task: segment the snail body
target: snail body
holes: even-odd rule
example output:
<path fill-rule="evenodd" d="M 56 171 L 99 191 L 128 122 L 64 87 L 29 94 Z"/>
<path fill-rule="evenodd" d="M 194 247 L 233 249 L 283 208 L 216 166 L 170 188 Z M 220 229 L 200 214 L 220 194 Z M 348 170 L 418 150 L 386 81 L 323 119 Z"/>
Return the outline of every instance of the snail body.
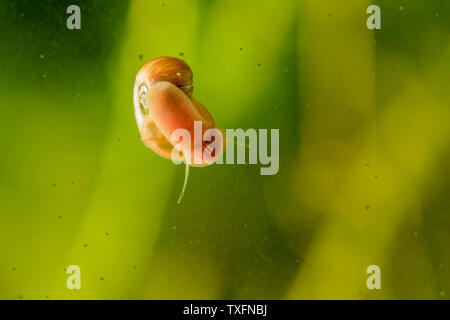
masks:
<path fill-rule="evenodd" d="M 184 129 L 188 131 L 191 137 L 190 150 L 181 150 L 181 158 L 186 162 L 186 172 L 185 183 L 182 193 L 183 194 L 187 180 L 189 165 L 198 166 L 206 166 L 212 164 L 223 151 L 218 149 L 206 156 L 202 153 L 208 146 L 202 139 L 201 143 L 194 141 L 194 123 L 200 121 L 202 125 L 202 138 L 208 129 L 216 128 L 212 116 L 203 104 L 193 98 L 193 75 L 189 66 L 182 60 L 171 57 L 160 57 L 149 61 L 138 71 L 135 82 L 133 95 L 135 118 L 143 143 L 162 157 L 173 160 L 173 149 L 181 142 L 171 136 L 176 129 Z M 194 154 L 201 152 L 203 156 L 200 161 L 193 161 Z"/>

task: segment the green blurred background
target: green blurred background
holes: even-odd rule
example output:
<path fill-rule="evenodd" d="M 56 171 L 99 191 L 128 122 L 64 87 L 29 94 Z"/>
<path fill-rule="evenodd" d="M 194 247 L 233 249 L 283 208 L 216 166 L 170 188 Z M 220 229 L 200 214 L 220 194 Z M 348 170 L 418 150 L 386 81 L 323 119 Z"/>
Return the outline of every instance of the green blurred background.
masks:
<path fill-rule="evenodd" d="M 450 4 L 447 0 L 333 1 L 294 0 L 249 2 L 234 0 L 77 1 L 0 1 L 0 276 L 0 299 L 448 299 L 450 295 L 450 125 L 450 40 Z M 274 176 L 259 176 L 259 165 L 220 165 L 191 169 L 186 195 L 179 206 L 176 202 L 184 177 L 184 169 L 146 149 L 141 142 L 133 114 L 132 91 L 135 74 L 147 60 L 164 55 L 179 57 L 187 61 L 194 73 L 194 96 L 205 104 L 221 128 L 280 128 L 280 172 Z M 382 30 L 369 31 L 366 26 L 366 8 L 373 3 L 381 7 Z M 81 7 L 81 30 L 66 29 L 66 8 L 72 3 Z M 366 289 L 366 267 L 373 264 L 381 266 L 381 290 Z M 70 265 L 81 266 L 81 290 L 67 290 L 65 269 Z"/>

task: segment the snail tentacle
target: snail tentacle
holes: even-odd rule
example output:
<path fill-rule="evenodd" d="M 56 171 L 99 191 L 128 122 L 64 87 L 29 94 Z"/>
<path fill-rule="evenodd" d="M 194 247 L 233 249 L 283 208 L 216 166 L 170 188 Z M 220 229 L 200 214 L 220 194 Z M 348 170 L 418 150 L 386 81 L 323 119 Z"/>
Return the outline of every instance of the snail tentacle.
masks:
<path fill-rule="evenodd" d="M 184 195 L 187 184 L 189 172 L 189 164 L 186 160 L 185 176 L 184 183 L 181 191 L 179 195 L 179 197 L 177 201 L 177 204 L 180 204 L 182 199 Z"/>

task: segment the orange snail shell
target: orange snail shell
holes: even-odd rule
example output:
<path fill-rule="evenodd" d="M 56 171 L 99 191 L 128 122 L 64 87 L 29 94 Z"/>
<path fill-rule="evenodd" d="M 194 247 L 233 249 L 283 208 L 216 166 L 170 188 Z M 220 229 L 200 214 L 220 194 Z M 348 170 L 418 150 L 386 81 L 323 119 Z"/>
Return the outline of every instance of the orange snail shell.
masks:
<path fill-rule="evenodd" d="M 208 110 L 199 102 L 192 97 L 193 85 L 193 75 L 189 66 L 182 60 L 171 57 L 158 57 L 146 63 L 138 72 L 135 80 L 133 97 L 136 121 L 144 144 L 161 156 L 171 159 L 173 147 L 179 142 L 170 140 L 173 130 L 182 128 L 188 130 L 191 135 L 191 160 L 189 165 L 204 166 L 212 164 L 223 150 L 216 150 L 210 158 L 203 158 L 201 164 L 194 164 L 193 157 L 195 150 L 201 148 L 202 152 L 208 146 L 204 141 L 201 145 L 194 145 L 194 121 L 202 121 L 202 136 L 207 129 L 215 128 L 214 121 Z"/>

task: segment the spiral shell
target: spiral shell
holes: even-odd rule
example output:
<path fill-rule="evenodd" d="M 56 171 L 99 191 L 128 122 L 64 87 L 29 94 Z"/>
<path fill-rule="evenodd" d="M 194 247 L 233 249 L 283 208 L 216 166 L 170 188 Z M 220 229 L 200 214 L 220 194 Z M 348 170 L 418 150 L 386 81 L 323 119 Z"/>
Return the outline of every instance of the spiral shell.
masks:
<path fill-rule="evenodd" d="M 134 86 L 134 100 L 135 116 L 142 140 L 146 146 L 165 158 L 171 158 L 174 142 L 170 140 L 172 131 L 181 128 L 188 130 L 193 136 L 194 126 L 194 121 L 201 121 L 203 133 L 210 128 L 214 128 L 214 121 L 208 110 L 199 102 L 193 98 L 193 75 L 189 66 L 182 60 L 171 57 L 158 57 L 146 63 L 137 74 Z M 193 150 L 206 147 L 205 146 L 192 146 Z M 211 164 L 213 159 L 208 159 L 203 165 Z"/>

